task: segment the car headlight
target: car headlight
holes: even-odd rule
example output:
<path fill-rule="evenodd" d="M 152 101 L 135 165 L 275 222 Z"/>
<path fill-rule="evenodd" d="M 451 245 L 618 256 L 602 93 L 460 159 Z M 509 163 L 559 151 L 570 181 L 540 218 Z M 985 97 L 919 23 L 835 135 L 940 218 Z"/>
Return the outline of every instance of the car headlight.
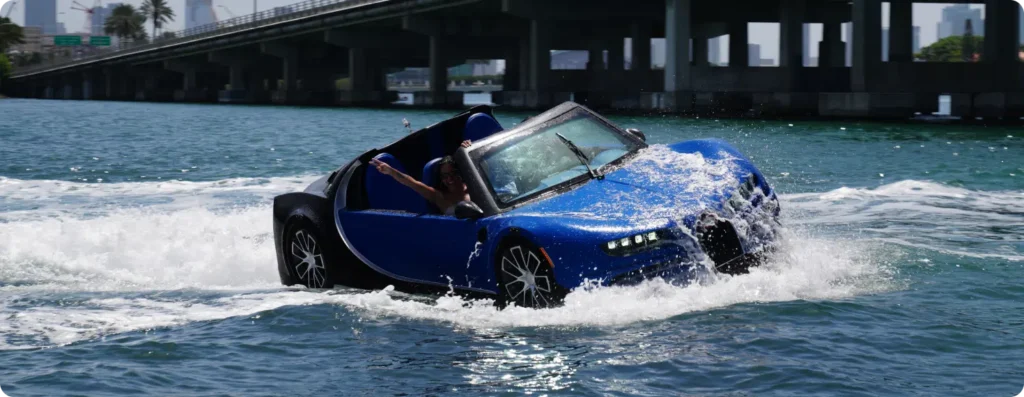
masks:
<path fill-rule="evenodd" d="M 666 228 L 661 230 L 649 231 L 619 238 L 605 242 L 601 247 L 605 252 L 611 255 L 624 255 L 647 249 L 660 244 L 668 237 L 668 232 Z"/>

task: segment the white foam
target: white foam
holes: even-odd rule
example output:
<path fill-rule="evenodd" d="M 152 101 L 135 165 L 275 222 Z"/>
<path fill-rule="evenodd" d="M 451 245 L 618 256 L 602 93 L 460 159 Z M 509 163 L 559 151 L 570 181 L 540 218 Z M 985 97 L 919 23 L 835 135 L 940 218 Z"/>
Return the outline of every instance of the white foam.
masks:
<path fill-rule="evenodd" d="M 783 197 L 783 212 L 788 215 L 790 225 L 841 228 L 843 233 L 863 233 L 878 240 L 955 255 L 979 258 L 993 258 L 1024 262 L 1024 254 L 1019 243 L 1024 237 L 1024 207 L 1020 204 L 1024 194 L 1020 191 L 976 191 L 925 181 L 905 180 L 873 188 L 841 188 L 822 193 L 789 194 Z"/>
<path fill-rule="evenodd" d="M 96 183 L 73 182 L 56 180 L 23 180 L 0 177 L 0 222 L 59 217 L 79 217 L 97 216 L 124 208 L 154 208 L 164 210 L 181 210 L 193 208 L 214 208 L 233 207 L 241 203 L 267 203 L 272 197 L 285 192 L 300 191 L 321 175 L 301 175 L 292 177 L 254 178 L 235 178 L 222 180 L 197 182 L 176 180 L 144 182 Z"/>
<path fill-rule="evenodd" d="M 298 291 L 282 292 L 277 275 L 269 202 L 236 209 L 221 203 L 219 209 L 205 201 L 235 194 L 268 197 L 303 188 L 312 178 L 271 178 L 265 183 L 252 179 L 233 182 L 92 184 L 36 183 L 33 194 L 11 188 L 26 199 L 34 195 L 58 203 L 62 193 L 117 201 L 122 193 L 140 198 L 169 195 L 177 199 L 141 207 L 107 209 L 88 216 L 76 213 L 73 204 L 43 217 L 2 214 L 7 220 L 0 224 L 0 284 L 0 342 L 0 349 L 58 345 L 120 333 L 256 314 L 282 306 L 301 304 L 336 304 L 365 316 L 389 316 L 454 324 L 478 329 L 553 326 L 606 326 L 664 319 L 690 312 L 715 309 L 739 303 L 785 301 L 798 299 L 831 300 L 902 288 L 896 266 L 904 252 L 872 240 L 888 238 L 888 234 L 868 231 L 867 236 L 839 237 L 819 232 L 818 225 L 860 228 L 904 222 L 902 233 L 912 236 L 910 243 L 947 250 L 929 230 L 908 233 L 915 218 L 943 216 L 943 222 L 978 233 L 992 222 L 1004 226 L 1022 223 L 1018 201 L 1022 192 L 975 192 L 920 181 L 903 181 L 873 189 L 838 189 L 830 192 L 782 195 L 784 223 L 790 225 L 782 252 L 770 264 L 744 275 L 679 288 L 657 280 L 633 287 L 600 288 L 570 294 L 564 307 L 547 310 L 509 308 L 499 313 L 488 301 L 470 302 L 453 296 L 433 300 L 413 299 L 390 291 L 329 293 Z M 133 297 L 99 298 L 59 305 L 17 306 L 18 296 L 74 293 L 82 291 Z M 152 290 L 216 290 L 228 295 L 217 299 L 197 298 L 186 291 L 166 300 Z M 43 209 L 56 210 L 59 204 L 44 204 Z M 253 288 L 272 292 L 249 293 Z"/>
<path fill-rule="evenodd" d="M 596 288 L 569 293 L 563 307 L 539 310 L 510 307 L 498 312 L 489 300 L 467 301 L 455 296 L 441 298 L 433 305 L 411 300 L 394 299 L 382 293 L 338 295 L 335 300 L 343 305 L 373 316 L 390 315 L 416 319 L 439 321 L 477 329 L 517 327 L 544 327 L 609 326 L 664 319 L 690 312 L 713 309 L 739 303 L 784 301 L 800 299 L 810 300 L 841 299 L 861 294 L 884 291 L 900 287 L 890 262 L 899 256 L 859 242 L 839 242 L 800 237 L 793 240 L 773 263 L 740 276 L 722 276 L 710 282 L 682 287 L 655 280 L 637 286 Z"/>
<path fill-rule="evenodd" d="M 290 305 L 300 305 L 323 302 L 326 295 L 302 291 L 288 292 L 265 292 L 236 295 L 213 299 L 183 298 L 179 299 L 139 298 L 103 298 L 57 306 L 37 306 L 15 310 L 0 305 L 0 313 L 6 320 L 0 323 L 0 350 L 9 350 L 56 346 L 133 331 L 151 330 L 156 328 L 178 326 L 190 323 L 253 315 L 258 318 L 258 313 Z"/>

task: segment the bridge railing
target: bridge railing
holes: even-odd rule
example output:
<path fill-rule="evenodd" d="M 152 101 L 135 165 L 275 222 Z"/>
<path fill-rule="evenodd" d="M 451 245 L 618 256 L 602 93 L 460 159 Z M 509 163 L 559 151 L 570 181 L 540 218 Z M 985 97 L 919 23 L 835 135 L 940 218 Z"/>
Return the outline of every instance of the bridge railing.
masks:
<path fill-rule="evenodd" d="M 162 33 L 156 37 L 141 41 L 133 41 L 129 39 L 122 39 L 117 47 L 105 50 L 96 50 L 94 46 L 90 54 L 75 54 L 83 47 L 67 47 L 66 53 L 45 57 L 41 63 L 17 68 L 13 71 L 13 77 L 46 70 L 73 66 L 107 58 L 142 52 L 148 50 L 249 29 L 324 13 L 375 3 L 383 2 L 389 0 L 307 0 L 302 2 L 259 12 L 182 30 Z M 282 9 L 291 9 L 283 13 Z"/>

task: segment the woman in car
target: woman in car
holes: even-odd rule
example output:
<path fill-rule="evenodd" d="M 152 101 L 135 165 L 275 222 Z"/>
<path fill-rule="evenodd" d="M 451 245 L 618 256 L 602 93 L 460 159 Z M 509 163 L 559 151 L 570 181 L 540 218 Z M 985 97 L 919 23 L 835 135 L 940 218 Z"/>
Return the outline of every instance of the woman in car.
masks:
<path fill-rule="evenodd" d="M 460 171 L 450 155 L 444 157 L 439 163 L 439 178 L 441 182 L 437 188 L 429 186 L 393 168 L 387 164 L 373 159 L 369 162 L 381 173 L 391 176 L 400 183 L 411 188 L 443 211 L 444 215 L 453 216 L 455 207 L 460 201 L 471 201 L 468 189 L 463 180 Z M 462 148 L 471 146 L 470 140 L 466 140 L 461 143 Z"/>

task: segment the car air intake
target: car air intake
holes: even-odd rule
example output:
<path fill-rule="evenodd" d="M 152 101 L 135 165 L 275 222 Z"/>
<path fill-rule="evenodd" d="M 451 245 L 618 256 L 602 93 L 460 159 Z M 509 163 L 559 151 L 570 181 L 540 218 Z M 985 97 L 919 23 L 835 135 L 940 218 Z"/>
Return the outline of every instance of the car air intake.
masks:
<path fill-rule="evenodd" d="M 711 218 L 703 221 L 697 226 L 697 235 L 701 245 L 705 252 L 712 260 L 719 271 L 729 274 L 745 272 L 745 266 L 740 266 L 737 270 L 730 262 L 745 255 L 741 243 L 731 222 L 715 217 L 712 222 Z"/>

